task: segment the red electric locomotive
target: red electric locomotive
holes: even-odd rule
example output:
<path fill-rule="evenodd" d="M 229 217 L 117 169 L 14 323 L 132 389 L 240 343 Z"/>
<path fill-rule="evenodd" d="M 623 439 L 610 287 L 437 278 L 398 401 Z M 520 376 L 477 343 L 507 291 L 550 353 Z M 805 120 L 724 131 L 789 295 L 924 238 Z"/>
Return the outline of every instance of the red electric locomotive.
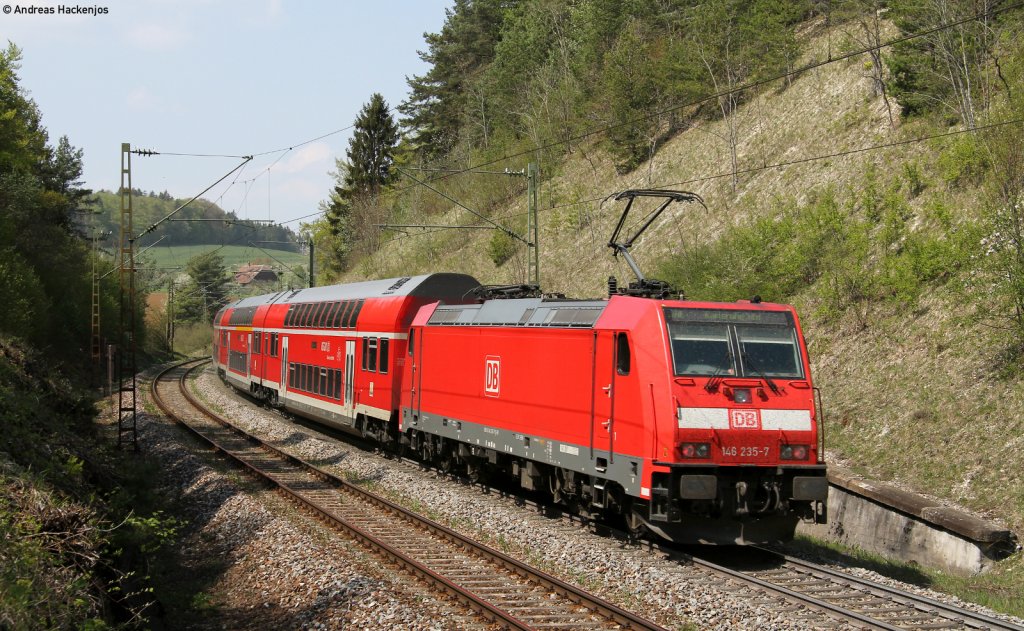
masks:
<path fill-rule="evenodd" d="M 441 274 L 310 289 L 241 300 L 222 311 L 215 322 L 215 362 L 229 383 L 299 413 L 409 451 L 445 470 L 458 469 L 474 477 L 500 473 L 583 512 L 621 516 L 632 530 L 648 529 L 665 538 L 683 543 L 755 543 L 788 540 L 800 518 L 824 522 L 827 482 L 806 346 L 792 307 L 755 301 L 715 303 L 670 299 L 665 284 L 643 278 L 627 251 L 634 239 L 673 201 L 701 201 L 694 194 L 669 191 L 627 191 L 618 197 L 629 202 L 610 245 L 627 260 L 639 279 L 624 289 L 611 282 L 608 300 L 571 300 L 535 297 L 477 299 L 482 289 L 467 275 Z M 647 196 L 668 198 L 630 240 L 616 241 L 634 199 Z"/>

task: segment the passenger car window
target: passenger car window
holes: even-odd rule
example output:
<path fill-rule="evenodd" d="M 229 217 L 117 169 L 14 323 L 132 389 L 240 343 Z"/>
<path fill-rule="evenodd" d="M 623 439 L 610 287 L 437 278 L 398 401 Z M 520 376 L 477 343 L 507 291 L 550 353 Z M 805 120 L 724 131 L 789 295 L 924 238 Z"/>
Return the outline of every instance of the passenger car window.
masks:
<path fill-rule="evenodd" d="M 387 374 L 389 367 L 389 338 L 381 338 L 379 341 L 379 372 L 382 374 Z"/>

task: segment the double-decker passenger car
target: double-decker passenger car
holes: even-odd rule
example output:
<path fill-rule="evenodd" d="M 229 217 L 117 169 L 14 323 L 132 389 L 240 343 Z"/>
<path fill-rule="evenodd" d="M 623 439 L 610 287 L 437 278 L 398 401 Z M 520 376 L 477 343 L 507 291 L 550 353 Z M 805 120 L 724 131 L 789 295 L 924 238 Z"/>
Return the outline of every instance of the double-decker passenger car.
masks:
<path fill-rule="evenodd" d="M 387 439 L 386 430 L 397 410 L 409 323 L 421 306 L 441 300 L 450 303 L 465 302 L 479 283 L 470 276 L 459 274 L 435 274 L 286 291 L 242 299 L 223 308 L 214 319 L 214 355 L 219 372 L 228 383 L 270 403 L 338 428 Z"/>

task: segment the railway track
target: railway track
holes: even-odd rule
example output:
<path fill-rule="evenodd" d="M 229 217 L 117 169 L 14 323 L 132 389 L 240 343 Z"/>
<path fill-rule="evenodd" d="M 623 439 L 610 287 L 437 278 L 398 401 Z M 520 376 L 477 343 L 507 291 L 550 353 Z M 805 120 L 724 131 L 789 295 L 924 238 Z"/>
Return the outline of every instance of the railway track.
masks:
<path fill-rule="evenodd" d="M 758 548 L 758 552 L 766 556 L 765 561 L 752 568 L 737 569 L 696 557 L 691 558 L 695 565 L 754 585 L 783 597 L 792 602 L 823 611 L 834 618 L 845 620 L 857 628 L 890 630 L 919 629 L 984 629 L 996 631 L 1024 631 L 1024 627 L 996 618 L 951 605 L 910 592 L 884 585 L 771 551 Z"/>
<path fill-rule="evenodd" d="M 485 619 L 510 629 L 663 629 L 660 626 L 475 541 L 311 465 L 252 436 L 206 408 L 186 390 L 187 374 L 207 362 L 199 360 L 174 366 L 160 373 L 152 382 L 152 397 L 162 411 L 234 461 L 324 522 L 340 530 L 423 581 L 444 591 Z"/>

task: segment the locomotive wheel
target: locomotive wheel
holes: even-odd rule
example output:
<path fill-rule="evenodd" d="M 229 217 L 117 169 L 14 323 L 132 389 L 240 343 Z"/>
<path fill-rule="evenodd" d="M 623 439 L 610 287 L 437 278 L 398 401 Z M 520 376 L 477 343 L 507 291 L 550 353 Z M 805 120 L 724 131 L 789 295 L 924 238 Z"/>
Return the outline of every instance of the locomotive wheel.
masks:
<path fill-rule="evenodd" d="M 635 509 L 630 509 L 624 516 L 625 524 L 628 531 L 632 536 L 641 536 L 646 530 L 646 526 L 641 516 Z"/>
<path fill-rule="evenodd" d="M 479 461 L 471 461 L 466 462 L 466 475 L 473 484 L 480 483 L 486 480 L 486 472 L 484 463 Z"/>

